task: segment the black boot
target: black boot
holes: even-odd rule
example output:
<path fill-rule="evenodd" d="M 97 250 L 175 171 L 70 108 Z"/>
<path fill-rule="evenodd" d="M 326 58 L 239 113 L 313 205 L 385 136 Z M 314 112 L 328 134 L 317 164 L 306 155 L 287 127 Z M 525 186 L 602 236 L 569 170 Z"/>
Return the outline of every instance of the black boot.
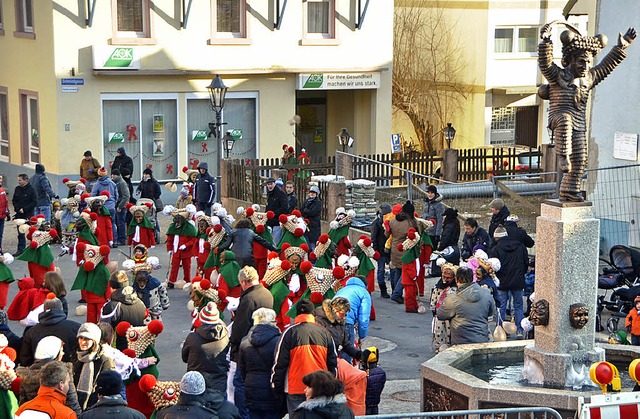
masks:
<path fill-rule="evenodd" d="M 386 283 L 380 283 L 378 284 L 380 289 L 381 298 L 387 299 L 391 298 L 390 297 L 389 293 L 388 295 Z"/>

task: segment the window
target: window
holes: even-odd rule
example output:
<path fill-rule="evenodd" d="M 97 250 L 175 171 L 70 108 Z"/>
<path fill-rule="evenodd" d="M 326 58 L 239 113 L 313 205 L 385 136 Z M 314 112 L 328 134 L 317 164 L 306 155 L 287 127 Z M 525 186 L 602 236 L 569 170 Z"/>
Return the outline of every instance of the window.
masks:
<path fill-rule="evenodd" d="M 149 0 L 112 0 L 112 6 L 113 38 L 112 43 L 136 43 L 149 43 L 151 36 L 150 13 Z"/>
<path fill-rule="evenodd" d="M 16 14 L 16 30 L 15 35 L 19 37 L 25 37 L 34 38 L 34 26 L 33 3 L 34 0 L 16 0 L 15 6 Z"/>
<path fill-rule="evenodd" d="M 495 28 L 494 53 L 522 53 L 535 54 L 537 50 L 538 27 L 510 27 L 506 28 Z"/>
<path fill-rule="evenodd" d="M 20 90 L 20 108 L 21 136 L 22 164 L 34 164 L 40 162 L 40 145 L 41 141 L 39 123 L 39 115 L 38 94 L 35 92 Z"/>
<path fill-rule="evenodd" d="M 7 89 L 6 87 L 0 87 L 0 159 L 4 160 L 8 160 L 9 156 L 9 125 L 8 112 Z"/>
<path fill-rule="evenodd" d="M 0 36 L 4 35 L 4 21 L 2 4 L 2 0 L 0 0 Z"/>
<path fill-rule="evenodd" d="M 305 18 L 305 37 L 310 38 L 335 38 L 334 13 L 335 9 L 334 0 L 307 0 L 304 2 Z"/>
<path fill-rule="evenodd" d="M 246 0 L 212 0 L 212 6 L 213 38 L 211 43 L 247 43 Z"/>

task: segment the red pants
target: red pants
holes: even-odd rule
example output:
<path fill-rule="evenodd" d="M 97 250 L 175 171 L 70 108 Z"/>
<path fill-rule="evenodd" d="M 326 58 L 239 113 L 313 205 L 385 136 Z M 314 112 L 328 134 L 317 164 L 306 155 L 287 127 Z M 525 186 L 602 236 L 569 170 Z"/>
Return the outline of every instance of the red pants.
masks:
<path fill-rule="evenodd" d="M 171 258 L 171 269 L 170 271 L 169 282 L 174 283 L 177 281 L 178 272 L 181 264 L 182 264 L 185 282 L 190 282 L 191 276 L 191 257 L 187 257 L 181 259 L 179 254 L 174 253 Z"/>
<path fill-rule="evenodd" d="M 53 263 L 48 267 L 42 266 L 38 264 L 32 262 L 28 262 L 28 268 L 30 276 L 34 279 L 35 288 L 39 288 L 43 287 L 44 281 L 44 275 L 49 271 L 54 271 L 55 268 Z"/>
<path fill-rule="evenodd" d="M 375 278 L 374 278 L 376 271 L 377 270 L 373 269 L 368 273 L 367 278 L 367 290 L 370 294 L 370 296 L 375 289 Z M 375 320 L 376 318 L 376 313 L 373 301 L 372 297 L 371 304 L 370 320 Z"/>
<path fill-rule="evenodd" d="M 109 296 L 101 296 L 88 291 L 83 291 L 83 296 L 87 302 L 87 308 L 86 321 L 91 323 L 98 324 L 100 317 L 100 312 L 102 307 L 106 302 Z M 110 293 L 107 289 L 107 293 L 110 294 Z"/>
<path fill-rule="evenodd" d="M 10 284 L 9 282 L 0 282 L 0 309 L 3 310 L 7 304 L 7 300 Z"/>
<path fill-rule="evenodd" d="M 407 311 L 418 310 L 417 293 L 417 287 L 415 282 L 412 284 L 403 284 L 405 293 L 404 297 L 405 309 Z"/>
<path fill-rule="evenodd" d="M 267 258 L 255 258 L 256 269 L 257 269 L 259 279 L 261 280 L 263 279 L 267 269 Z"/>

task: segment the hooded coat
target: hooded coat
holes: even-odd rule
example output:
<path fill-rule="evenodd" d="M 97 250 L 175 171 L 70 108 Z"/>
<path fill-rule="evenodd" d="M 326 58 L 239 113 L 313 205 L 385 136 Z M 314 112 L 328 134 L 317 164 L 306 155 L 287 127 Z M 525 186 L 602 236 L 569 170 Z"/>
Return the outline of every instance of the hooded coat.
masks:
<path fill-rule="evenodd" d="M 46 206 L 51 205 L 51 200 L 57 196 L 54 192 L 50 183 L 45 173 L 45 169 L 44 165 L 40 164 L 36 164 L 35 168 L 36 172 L 30 179 L 30 182 L 34 189 L 37 197 L 37 206 Z"/>
<path fill-rule="evenodd" d="M 367 336 L 372 304 L 371 296 L 367 290 L 366 285 L 359 277 L 353 277 L 347 280 L 346 285 L 337 292 L 336 296 L 344 297 L 350 302 L 351 309 L 346 316 L 346 324 L 358 324 L 358 335 L 361 340 Z"/>
<path fill-rule="evenodd" d="M 206 162 L 202 162 L 198 165 L 198 169 L 205 169 L 205 174 L 200 173 L 197 175 L 195 185 L 194 184 L 193 196 L 198 204 L 205 204 L 210 206 L 214 203 L 216 192 L 215 180 L 208 171 L 208 165 Z"/>
<path fill-rule="evenodd" d="M 273 303 L 274 299 L 270 291 L 260 284 L 257 284 L 243 291 L 238 307 L 236 311 L 230 339 L 231 347 L 231 361 L 237 361 L 238 352 L 242 340 L 248 333 L 252 324 L 252 318 L 253 312 L 259 308 L 273 308 Z"/>
<path fill-rule="evenodd" d="M 387 238 L 384 232 L 383 217 L 391 212 L 392 208 L 389 204 L 383 204 L 380 206 L 380 210 L 372 224 L 371 229 L 371 237 L 373 249 L 378 252 L 382 255 L 385 249 L 385 245 Z"/>
<path fill-rule="evenodd" d="M 445 206 L 442 202 L 443 198 L 441 194 L 435 192 L 434 198 L 432 199 L 425 198 L 425 204 L 423 212 L 422 218 L 427 220 L 432 219 L 436 220 L 435 225 L 428 230 L 427 234 L 431 236 L 442 236 L 443 220 L 443 215 L 445 210 Z"/>
<path fill-rule="evenodd" d="M 348 419 L 356 417 L 349 407 L 345 404 L 347 400 L 345 395 L 341 393 L 330 398 L 326 397 L 318 397 L 307 400 L 300 404 L 293 414 L 292 419 L 324 419 L 328 418 L 337 419 Z"/>
<path fill-rule="evenodd" d="M 194 331 L 190 332 L 186 338 L 182 350 L 182 359 L 187 365 L 187 371 L 198 371 L 204 376 L 207 388 L 226 393 L 227 389 L 227 374 L 229 370 L 229 364 L 226 358 L 229 350 L 229 337 L 227 329 L 223 322 L 212 324 L 203 324 Z"/>
<path fill-rule="evenodd" d="M 451 344 L 483 343 L 489 341 L 489 337 L 488 318 L 496 313 L 496 309 L 495 302 L 489 290 L 483 288 L 476 283 L 461 284 L 456 293 L 446 297 L 444 301 L 436 311 L 437 318 L 442 321 L 447 320 L 451 320 Z"/>
<path fill-rule="evenodd" d="M 129 322 L 133 326 L 144 326 L 144 321 L 146 317 L 146 306 L 138 297 L 135 291 L 129 286 L 127 291 L 132 290 L 129 292 L 123 292 L 123 288 L 117 289 L 112 292 L 110 299 L 102 308 L 100 318 L 102 322 L 108 323 L 115 329 L 118 323 L 125 321 Z M 116 348 L 122 351 L 127 348 L 127 336 L 116 335 Z"/>
<path fill-rule="evenodd" d="M 115 213 L 116 206 L 119 198 L 118 191 L 116 184 L 107 176 L 101 176 L 98 180 L 92 187 L 91 196 L 96 196 L 100 195 L 103 191 L 107 191 L 109 195 L 108 199 L 104 203 L 104 207 L 110 211 L 111 213 Z"/>
<path fill-rule="evenodd" d="M 491 247 L 495 246 L 496 242 L 494 239 L 494 233 L 496 228 L 500 225 L 504 225 L 506 221 L 506 218 L 510 215 L 510 211 L 506 205 L 496 214 L 492 215 L 488 231 L 489 237 L 491 240 Z"/>
<path fill-rule="evenodd" d="M 302 204 L 300 211 L 303 217 L 309 220 L 308 227 L 309 231 L 307 232 L 306 236 L 310 244 L 315 244 L 317 241 L 321 233 L 321 228 L 320 219 L 323 205 L 322 202 L 318 196 L 314 198 L 307 198 Z"/>
<path fill-rule="evenodd" d="M 499 290 L 523 290 L 525 286 L 525 277 L 528 267 L 528 253 L 525 246 L 517 239 L 508 236 L 499 239 L 493 248 L 489 252 L 489 257 L 494 257 L 499 259 L 501 263 L 501 269 L 495 273 L 500 280 Z"/>
<path fill-rule="evenodd" d="M 354 342 L 349 339 L 346 330 L 345 324 L 346 322 L 338 320 L 329 304 L 330 300 L 324 300 L 322 305 L 316 308 L 315 315 L 316 324 L 320 325 L 330 332 L 336 346 L 336 350 L 341 350 L 351 357 L 353 358 L 360 359 L 362 352 L 360 349 L 356 348 Z"/>
<path fill-rule="evenodd" d="M 281 189 L 276 186 L 272 190 L 267 192 L 267 200 L 266 207 L 265 211 L 273 211 L 274 217 L 266 222 L 267 226 L 274 227 L 279 226 L 279 215 L 286 214 L 288 206 L 286 193 Z"/>
<path fill-rule="evenodd" d="M 227 236 L 225 242 L 218 247 L 219 251 L 230 249 L 234 252 L 237 261 L 242 268 L 247 265 L 256 267 L 253 249 L 253 243 L 256 242 L 265 248 L 272 251 L 276 251 L 277 249 L 273 244 L 269 242 L 249 228 L 235 228 Z"/>
<path fill-rule="evenodd" d="M 124 172 L 123 174 L 123 169 L 127 169 L 130 176 L 133 172 L 134 167 L 133 162 L 131 157 L 127 155 L 124 147 L 120 147 L 116 150 L 121 154 L 115 157 L 112 163 L 111 168 L 112 171 L 116 169 L 119 170 L 123 177 L 125 177 Z"/>
<path fill-rule="evenodd" d="M 273 365 L 276 347 L 281 335 L 280 331 L 276 326 L 268 324 L 257 324 L 250 330 L 248 336 L 241 342 L 238 359 L 238 366 L 245 385 L 245 405 L 251 410 L 280 411 L 281 403 L 275 396 L 270 384 L 271 369 Z"/>
<path fill-rule="evenodd" d="M 64 353 L 62 362 L 71 362 L 71 355 L 77 351 L 77 332 L 81 325 L 74 321 L 67 319 L 63 310 L 57 309 L 51 309 L 44 312 L 39 315 L 39 323 L 26 331 L 23 336 L 23 342 L 20 355 L 20 364 L 24 366 L 30 366 L 34 361 L 35 352 L 38 342 L 45 337 L 51 335 L 60 338 L 64 343 Z"/>

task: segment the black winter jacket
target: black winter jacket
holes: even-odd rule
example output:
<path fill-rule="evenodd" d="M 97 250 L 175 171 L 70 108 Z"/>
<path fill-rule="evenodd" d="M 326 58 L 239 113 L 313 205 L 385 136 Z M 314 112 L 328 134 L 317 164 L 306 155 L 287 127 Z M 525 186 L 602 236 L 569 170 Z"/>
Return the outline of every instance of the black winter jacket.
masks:
<path fill-rule="evenodd" d="M 438 245 L 438 250 L 441 251 L 450 246 L 459 247 L 460 229 L 459 221 L 456 219 L 452 221 L 444 223 L 442 230 L 441 238 Z"/>
<path fill-rule="evenodd" d="M 275 216 L 271 219 L 267 221 L 267 225 L 272 227 L 279 226 L 279 215 L 287 213 L 288 204 L 287 200 L 287 196 L 285 192 L 276 185 L 272 191 L 267 192 L 267 198 L 266 211 L 273 211 Z"/>
<path fill-rule="evenodd" d="M 127 402 L 119 395 L 113 396 L 101 397 L 95 405 L 80 415 L 78 419 L 101 419 L 111 417 L 117 417 L 120 419 L 143 419 L 147 417 L 138 411 L 131 408 L 127 407 Z"/>
<path fill-rule="evenodd" d="M 243 267 L 247 265 L 255 267 L 255 261 L 253 253 L 253 242 L 255 241 L 266 248 L 273 251 L 278 250 L 275 246 L 257 234 L 252 230 L 248 228 L 233 229 L 223 244 L 219 246 L 219 251 L 221 251 L 229 249 L 233 251 L 236 257 L 236 260 L 241 267 Z"/>
<path fill-rule="evenodd" d="M 111 166 L 111 171 L 118 169 L 123 177 L 126 179 L 125 174 L 122 173 L 123 169 L 127 169 L 129 174 L 129 179 L 132 173 L 133 175 L 134 166 L 132 158 L 125 154 L 115 157 Z"/>
<path fill-rule="evenodd" d="M 58 309 L 51 309 L 44 312 L 39 315 L 39 323 L 26 331 L 23 336 L 23 342 L 20 355 L 20 364 L 24 366 L 30 366 L 34 361 L 35 352 L 38 342 L 45 337 L 51 335 L 60 338 L 64 343 L 64 354 L 62 360 L 64 362 L 70 362 L 72 353 L 74 355 L 78 348 L 77 341 L 77 334 L 80 324 L 74 321 L 67 319 L 63 311 Z"/>
<path fill-rule="evenodd" d="M 239 413 L 238 409 L 231 403 L 225 399 L 225 395 L 218 391 L 207 390 L 203 395 L 190 395 L 183 393 L 180 394 L 178 404 L 162 409 L 156 413 L 156 419 L 176 419 L 180 418 L 211 419 L 241 419 L 242 417 Z"/>
<path fill-rule="evenodd" d="M 304 401 L 294 412 L 291 419 L 349 419 L 355 417 L 353 412 L 346 404 L 346 396 L 343 394 L 339 394 L 331 398 L 323 397 L 317 397 Z"/>
<path fill-rule="evenodd" d="M 127 321 L 133 326 L 143 326 L 147 309 L 144 303 L 140 300 L 135 292 L 128 294 L 124 294 L 121 288 L 112 292 L 110 299 L 103 307 L 101 311 L 101 321 L 108 323 L 115 329 L 118 323 L 122 321 Z M 116 340 L 116 348 L 121 351 L 128 348 L 126 336 L 117 335 Z"/>
<path fill-rule="evenodd" d="M 281 334 L 277 326 L 266 324 L 258 324 L 252 328 L 246 338 L 242 340 L 238 357 L 238 367 L 243 378 L 245 389 L 245 405 L 252 410 L 280 411 L 280 404 L 271 387 L 270 381 L 271 369 L 274 362 L 275 350 Z"/>
<path fill-rule="evenodd" d="M 273 308 L 273 297 L 270 291 L 260 284 L 257 284 L 243 291 L 238 307 L 236 311 L 230 339 L 231 347 L 231 360 L 237 362 L 239 348 L 242 340 L 248 333 L 253 323 L 252 318 L 253 312 L 259 308 Z"/>
<path fill-rule="evenodd" d="M 348 354 L 351 357 L 359 360 L 361 357 L 362 351 L 355 347 L 354 342 L 349 339 L 346 330 L 345 324 L 338 322 L 331 311 L 329 306 L 323 302 L 321 306 L 317 307 L 314 314 L 316 323 L 328 330 L 331 334 L 337 350 L 341 350 Z"/>
<path fill-rule="evenodd" d="M 307 233 L 307 238 L 310 244 L 315 244 L 317 241 L 321 233 L 321 225 L 320 218 L 322 210 L 322 201 L 317 197 L 315 198 L 307 198 L 303 203 L 300 209 L 301 215 L 305 218 L 309 220 L 308 226 L 309 230 Z"/>
<path fill-rule="evenodd" d="M 153 178 L 148 179 L 150 180 L 143 180 L 138 184 L 137 190 L 140 191 L 140 198 L 150 199 L 154 200 L 160 198 L 162 193 L 161 188 L 157 180 Z"/>
<path fill-rule="evenodd" d="M 385 245 L 387 240 L 383 223 L 383 217 L 391 212 L 391 206 L 388 204 L 382 204 L 379 211 L 376 215 L 376 217 L 372 224 L 371 229 L 371 237 L 373 249 L 377 251 L 382 255 L 385 250 Z"/>
<path fill-rule="evenodd" d="M 463 260 L 466 260 L 472 256 L 473 256 L 473 248 L 479 244 L 484 246 L 488 250 L 491 241 L 488 234 L 486 230 L 478 226 L 473 234 L 469 235 L 465 233 L 462 240 L 461 256 Z"/>
<path fill-rule="evenodd" d="M 496 214 L 492 215 L 488 231 L 489 237 L 491 241 L 491 247 L 495 246 L 496 242 L 493 237 L 496 228 L 500 225 L 504 225 L 506 221 L 506 218 L 510 215 L 510 211 L 507 206 L 504 206 L 502 210 L 501 210 Z"/>
<path fill-rule="evenodd" d="M 523 290 L 525 285 L 525 276 L 528 266 L 528 253 L 525 246 L 521 242 L 514 238 L 508 236 L 497 240 L 496 245 L 489 251 L 489 256 L 498 258 L 501 263 L 501 268 L 496 274 L 500 281 L 499 290 Z"/>
<path fill-rule="evenodd" d="M 509 221 L 504 223 L 505 228 L 509 237 L 516 239 L 522 243 L 528 248 L 532 248 L 535 244 L 534 240 L 529 236 L 523 228 L 519 227 L 514 221 Z"/>
<path fill-rule="evenodd" d="M 203 203 L 211 206 L 214 202 L 216 193 L 215 186 L 215 178 L 211 176 L 207 170 L 204 174 L 198 174 L 196 180 L 193 195 L 197 203 Z M 198 167 L 200 168 L 207 163 L 203 163 Z"/>
<path fill-rule="evenodd" d="M 194 331 L 189 333 L 184 343 L 182 350 L 182 358 L 183 362 L 187 363 L 187 371 L 198 371 L 204 376 L 207 388 L 220 391 L 226 394 L 227 384 L 227 375 L 229 368 L 229 364 L 226 359 L 229 348 L 229 338 L 227 329 L 223 322 L 213 324 L 204 324 L 200 326 Z"/>
<path fill-rule="evenodd" d="M 16 186 L 12 200 L 12 203 L 14 207 L 14 219 L 28 219 L 33 215 L 37 202 L 37 198 L 36 191 L 30 183 L 23 186 Z M 21 208 L 23 212 L 20 212 Z"/>

